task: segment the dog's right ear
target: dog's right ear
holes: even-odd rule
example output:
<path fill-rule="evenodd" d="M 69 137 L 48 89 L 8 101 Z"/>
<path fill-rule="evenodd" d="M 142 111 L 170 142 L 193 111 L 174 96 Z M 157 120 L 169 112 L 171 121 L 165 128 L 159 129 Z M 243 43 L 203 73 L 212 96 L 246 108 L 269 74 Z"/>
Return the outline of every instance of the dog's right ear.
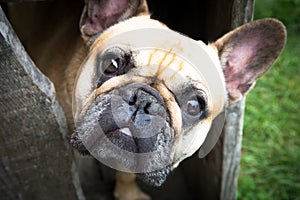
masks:
<path fill-rule="evenodd" d="M 85 5 L 80 21 L 80 29 L 82 37 L 86 42 L 93 40 L 95 36 L 102 32 L 111 26 L 119 22 L 127 19 L 131 17 L 149 13 L 147 5 L 146 0 L 86 0 Z"/>

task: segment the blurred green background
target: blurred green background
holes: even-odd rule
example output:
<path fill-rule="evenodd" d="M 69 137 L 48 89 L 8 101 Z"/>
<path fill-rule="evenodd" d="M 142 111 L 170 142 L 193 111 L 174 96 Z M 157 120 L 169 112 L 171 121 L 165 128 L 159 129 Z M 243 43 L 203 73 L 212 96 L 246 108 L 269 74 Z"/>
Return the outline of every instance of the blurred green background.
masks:
<path fill-rule="evenodd" d="M 256 0 L 254 18 L 257 19 L 268 17 L 273 17 L 282 21 L 287 27 L 288 37 L 286 46 L 280 57 L 276 63 L 266 75 L 257 82 L 255 89 L 248 94 L 245 115 L 245 121 L 241 163 L 238 186 L 238 199 L 246 199 L 253 200 L 258 199 L 269 200 L 300 199 L 300 117 L 299 113 L 300 107 L 300 0 Z"/>

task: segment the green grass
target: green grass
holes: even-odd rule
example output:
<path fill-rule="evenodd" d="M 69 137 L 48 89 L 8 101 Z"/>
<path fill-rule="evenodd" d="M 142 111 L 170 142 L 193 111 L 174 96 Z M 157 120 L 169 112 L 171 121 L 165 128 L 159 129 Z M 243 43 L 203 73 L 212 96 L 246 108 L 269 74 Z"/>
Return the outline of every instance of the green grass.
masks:
<path fill-rule="evenodd" d="M 288 33 L 288 38 L 286 46 L 282 54 L 277 62 L 265 76 L 257 82 L 255 89 L 248 94 L 246 108 L 242 154 L 239 179 L 238 199 L 254 200 L 256 199 L 269 200 L 300 199 L 300 92 L 300 0 L 260 0 L 256 1 L 255 14 L 255 18 L 272 17 L 280 19 L 287 25 Z"/>
<path fill-rule="evenodd" d="M 288 33 L 288 39 L 285 49 L 276 63 L 266 75 L 258 81 L 254 90 L 248 94 L 245 115 L 243 145 L 238 187 L 238 199 L 252 200 L 256 199 L 269 200 L 300 199 L 300 101 L 300 32 L 292 28 Z"/>

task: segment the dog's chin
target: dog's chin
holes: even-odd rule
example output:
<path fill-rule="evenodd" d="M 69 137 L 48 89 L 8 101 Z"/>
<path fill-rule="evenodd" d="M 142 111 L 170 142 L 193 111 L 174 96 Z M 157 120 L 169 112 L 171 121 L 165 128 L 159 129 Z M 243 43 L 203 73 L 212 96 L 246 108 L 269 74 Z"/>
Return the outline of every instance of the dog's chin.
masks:
<path fill-rule="evenodd" d="M 128 134 L 128 130 L 120 129 L 105 134 L 113 144 L 117 146 L 126 151 L 131 152 L 140 153 L 139 151 L 143 152 L 143 150 L 136 145 L 135 139 Z M 151 186 L 155 186 L 157 187 L 162 185 L 166 181 L 167 175 L 171 172 L 171 168 L 168 164 L 165 168 L 149 172 L 141 173 L 135 173 L 140 180 L 147 184 Z M 120 165 L 127 166 L 131 165 L 126 157 L 121 154 L 112 154 L 108 156 L 110 151 L 108 149 L 106 155 L 102 154 L 100 161 L 103 159 L 113 159 L 115 163 L 119 163 Z M 79 138 L 78 132 L 76 131 L 71 138 L 71 142 L 74 147 L 83 155 L 90 155 L 89 149 L 88 151 L 85 146 Z M 152 162 L 155 156 L 153 157 L 148 157 L 148 161 Z M 135 163 L 139 161 L 137 160 L 133 161 L 130 161 Z M 154 136 L 150 140 L 155 140 Z M 151 141 L 149 142 L 145 141 L 145 143 L 151 143 Z M 154 148 L 154 145 L 151 146 Z M 137 165 L 139 164 L 134 164 Z"/>
<path fill-rule="evenodd" d="M 174 141 L 174 131 L 170 124 L 170 118 L 168 114 L 159 112 L 165 107 L 164 103 L 157 99 L 150 93 L 141 94 L 140 98 L 150 99 L 154 104 L 152 109 L 147 113 L 139 113 L 139 110 L 133 110 L 132 108 L 122 96 L 118 96 L 119 92 L 112 91 L 105 94 L 98 96 L 95 100 L 89 107 L 84 117 L 77 124 L 76 129 L 71 138 L 71 144 L 83 154 L 90 154 L 100 161 L 105 163 L 118 170 L 126 170 L 136 173 L 139 178 L 146 183 L 153 186 L 160 186 L 165 180 L 170 171 L 170 163 L 173 163 L 172 153 Z M 134 113 L 134 119 L 132 119 L 132 113 Z M 116 107 L 122 109 L 114 110 Z M 115 99 L 120 99 L 116 102 L 114 102 Z"/>
<path fill-rule="evenodd" d="M 157 140 L 157 135 L 153 136 L 150 138 L 143 139 L 143 141 L 138 142 L 134 141 L 137 140 L 131 136 L 127 127 L 124 129 L 120 129 L 107 134 L 107 136 L 110 140 L 112 143 L 125 150 L 130 152 L 141 153 L 148 153 L 149 149 L 151 152 L 156 150 L 156 145 L 152 142 Z M 137 177 L 145 183 L 151 186 L 156 186 L 156 187 L 160 186 L 164 183 L 166 179 L 168 174 L 171 172 L 171 168 L 167 164 L 163 169 L 159 169 L 154 171 L 142 173 L 136 173 Z M 148 157 L 149 161 L 151 161 L 151 156 Z M 124 163 L 124 160 L 120 162 Z M 146 168 L 145 165 L 143 168 L 147 169 Z M 165 134 L 163 133 L 157 133 L 160 134 Z M 155 158 L 152 157 L 152 159 L 157 159 Z"/>
<path fill-rule="evenodd" d="M 171 171 L 171 168 L 168 166 L 165 167 L 165 168 L 151 172 L 141 173 L 137 173 L 136 176 L 145 183 L 151 186 L 159 187 L 160 186 L 165 182 L 168 175 Z"/>

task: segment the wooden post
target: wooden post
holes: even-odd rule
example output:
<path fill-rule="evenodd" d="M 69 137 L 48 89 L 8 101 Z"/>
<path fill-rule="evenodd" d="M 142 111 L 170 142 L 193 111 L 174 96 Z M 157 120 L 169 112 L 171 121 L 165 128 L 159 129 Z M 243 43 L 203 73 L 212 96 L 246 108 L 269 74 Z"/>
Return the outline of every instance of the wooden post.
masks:
<path fill-rule="evenodd" d="M 57 101 L 55 91 L 53 85 L 35 66 L 26 53 L 12 29 L 3 12 L 0 6 L 0 118 L 0 200 L 29 199 L 84 199 L 79 182 L 72 154 L 67 139 L 67 130 L 66 121 L 62 110 Z"/>
<path fill-rule="evenodd" d="M 242 144 L 243 126 L 244 113 L 245 105 L 245 97 L 243 100 L 231 106 L 227 109 L 226 124 L 223 131 L 224 136 L 223 147 L 222 179 L 221 186 L 221 190 L 220 199 L 223 200 L 232 199 L 236 199 L 237 185 L 239 168 L 241 153 Z M 232 13 L 231 28 L 233 29 L 245 23 L 252 21 L 253 17 L 254 4 L 254 0 L 234 0 L 232 6 Z"/>

